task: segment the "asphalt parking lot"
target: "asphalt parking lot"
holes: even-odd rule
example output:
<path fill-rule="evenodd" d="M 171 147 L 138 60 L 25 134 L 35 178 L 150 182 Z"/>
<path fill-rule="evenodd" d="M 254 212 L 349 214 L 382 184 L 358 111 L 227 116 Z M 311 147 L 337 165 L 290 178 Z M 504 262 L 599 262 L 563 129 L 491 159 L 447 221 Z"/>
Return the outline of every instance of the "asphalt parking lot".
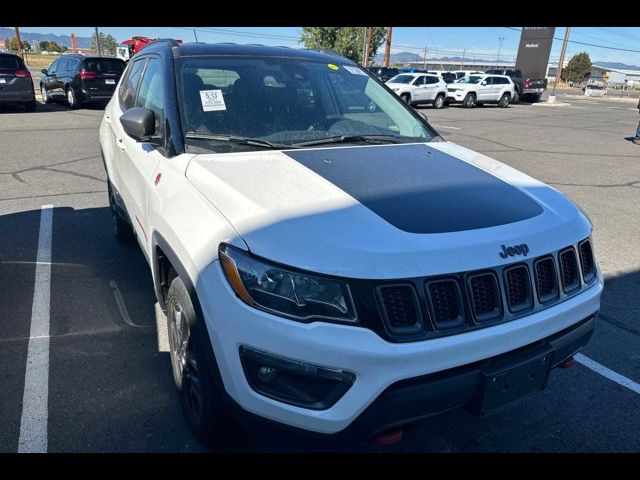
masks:
<path fill-rule="evenodd" d="M 21 423 L 29 422 L 29 412 L 22 412 L 32 311 L 35 305 L 47 302 L 49 367 L 43 378 L 49 391 L 34 390 L 40 402 L 46 402 L 48 414 L 43 440 L 49 452 L 190 452 L 203 450 L 185 425 L 173 385 L 169 356 L 159 343 L 154 306 L 155 300 L 149 269 L 139 249 L 123 247 L 113 236 L 97 130 L 103 110 L 96 107 L 70 111 L 65 106 L 39 104 L 37 113 L 6 110 L 0 112 L 0 299 L 5 311 L 0 320 L 0 452 L 18 452 Z M 581 205 L 594 221 L 596 254 L 606 278 L 602 307 L 595 333 L 581 360 L 570 369 L 553 371 L 546 390 L 504 413 L 481 420 L 460 410 L 428 420 L 405 433 L 403 441 L 384 448 L 374 444 L 331 446 L 294 438 L 282 433 L 249 430 L 243 437 L 229 438 L 224 451 L 296 451 L 307 450 L 458 452 L 640 452 L 640 164 L 640 148 L 629 141 L 639 121 L 635 102 L 560 97 L 565 106 L 516 104 L 507 109 L 485 106 L 470 110 L 454 106 L 440 110 L 423 108 L 433 126 L 448 140 L 492 156 L 559 189 Z M 41 206 L 52 205 L 50 258 L 37 258 L 38 244 L 42 239 Z M 44 275 L 50 282 L 50 299 L 34 298 L 34 283 Z M 50 263 L 50 273 L 37 267 Z"/>

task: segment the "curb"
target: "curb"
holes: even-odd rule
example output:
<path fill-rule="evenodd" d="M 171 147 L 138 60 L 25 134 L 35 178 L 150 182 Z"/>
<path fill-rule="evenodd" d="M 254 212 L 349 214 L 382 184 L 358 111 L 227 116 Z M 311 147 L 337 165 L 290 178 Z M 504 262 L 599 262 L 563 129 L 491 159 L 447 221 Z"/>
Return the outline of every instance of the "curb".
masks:
<path fill-rule="evenodd" d="M 563 95 L 563 97 L 569 98 L 584 99 L 590 100 L 593 99 L 600 99 L 606 101 L 621 102 L 636 103 L 640 100 L 638 98 L 630 97 L 624 98 L 626 97 L 594 97 L 582 95 Z"/>

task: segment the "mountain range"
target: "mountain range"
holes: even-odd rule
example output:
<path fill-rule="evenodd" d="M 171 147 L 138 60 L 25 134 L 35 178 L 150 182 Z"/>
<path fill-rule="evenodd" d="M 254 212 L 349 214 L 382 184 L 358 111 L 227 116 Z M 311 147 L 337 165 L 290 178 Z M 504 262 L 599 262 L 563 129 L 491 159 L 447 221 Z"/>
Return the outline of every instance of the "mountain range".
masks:
<path fill-rule="evenodd" d="M 54 41 L 60 45 L 64 45 L 71 49 L 72 46 L 70 31 L 68 35 L 58 35 L 51 33 L 44 34 L 40 33 L 33 33 L 20 30 L 20 36 L 22 41 L 28 41 L 31 45 L 43 41 Z M 84 37 L 76 36 L 76 39 L 78 48 L 91 48 L 91 37 Z M 0 39 L 12 38 L 15 34 L 14 28 L 4 27 L 0 27 Z"/>
<path fill-rule="evenodd" d="M 417 54 L 409 52 L 399 52 L 390 54 L 390 65 L 399 64 L 403 64 L 409 62 L 415 62 L 422 61 L 423 57 Z M 492 62 L 496 61 L 495 59 L 491 60 L 468 57 L 453 56 L 451 57 L 428 58 L 428 62 L 446 61 L 461 62 L 464 60 L 468 61 L 471 60 L 485 62 Z M 604 62 L 596 61 L 595 64 L 607 68 L 625 69 L 634 70 L 640 70 L 640 66 L 629 65 L 617 62 Z M 374 58 L 374 62 L 377 64 L 382 64 L 384 60 L 384 53 L 377 53 Z"/>

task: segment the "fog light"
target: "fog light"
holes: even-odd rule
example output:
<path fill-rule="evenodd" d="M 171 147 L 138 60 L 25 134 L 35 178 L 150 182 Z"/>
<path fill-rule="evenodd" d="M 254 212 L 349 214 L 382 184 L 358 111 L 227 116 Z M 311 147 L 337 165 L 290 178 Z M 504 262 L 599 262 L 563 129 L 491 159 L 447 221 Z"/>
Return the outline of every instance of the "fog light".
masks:
<path fill-rule="evenodd" d="M 248 383 L 254 391 L 264 396 L 289 404 L 309 409 L 322 410 L 330 408 L 346 393 L 355 381 L 355 374 L 343 370 L 318 366 L 276 356 L 272 354 L 241 346 L 239 352 L 244 372 Z"/>
<path fill-rule="evenodd" d="M 278 374 L 278 369 L 264 365 L 259 368 L 258 373 L 258 378 L 261 382 L 268 383 L 272 381 L 276 378 Z"/>

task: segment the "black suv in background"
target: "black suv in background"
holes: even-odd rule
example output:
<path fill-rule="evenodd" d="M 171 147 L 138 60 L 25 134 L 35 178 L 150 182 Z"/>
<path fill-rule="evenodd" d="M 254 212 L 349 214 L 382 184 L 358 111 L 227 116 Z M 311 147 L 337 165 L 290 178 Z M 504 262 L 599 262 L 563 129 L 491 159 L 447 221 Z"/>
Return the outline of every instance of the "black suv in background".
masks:
<path fill-rule="evenodd" d="M 72 109 L 80 107 L 83 103 L 96 102 L 107 103 L 110 99 L 123 72 L 126 65 L 123 60 L 111 57 L 86 56 L 77 54 L 63 55 L 54 61 L 48 69 L 43 69 L 40 87 L 42 98 L 45 103 L 61 100 L 66 101 Z"/>
<path fill-rule="evenodd" d="M 0 53 L 0 105 L 9 104 L 20 104 L 24 106 L 27 111 L 36 111 L 36 106 L 35 93 L 31 74 L 19 56 L 11 53 Z"/>
<path fill-rule="evenodd" d="M 400 72 L 397 68 L 387 67 L 370 67 L 366 69 L 377 77 L 383 82 L 387 81 L 400 73 Z"/>
<path fill-rule="evenodd" d="M 512 103 L 517 103 L 520 98 L 526 101 L 538 102 L 547 86 L 547 78 L 528 78 L 524 77 L 522 71 L 518 69 L 505 69 L 499 68 L 495 69 L 486 70 L 486 74 L 503 75 L 509 76 L 515 85 L 516 91 L 516 96 L 512 99 Z"/>

